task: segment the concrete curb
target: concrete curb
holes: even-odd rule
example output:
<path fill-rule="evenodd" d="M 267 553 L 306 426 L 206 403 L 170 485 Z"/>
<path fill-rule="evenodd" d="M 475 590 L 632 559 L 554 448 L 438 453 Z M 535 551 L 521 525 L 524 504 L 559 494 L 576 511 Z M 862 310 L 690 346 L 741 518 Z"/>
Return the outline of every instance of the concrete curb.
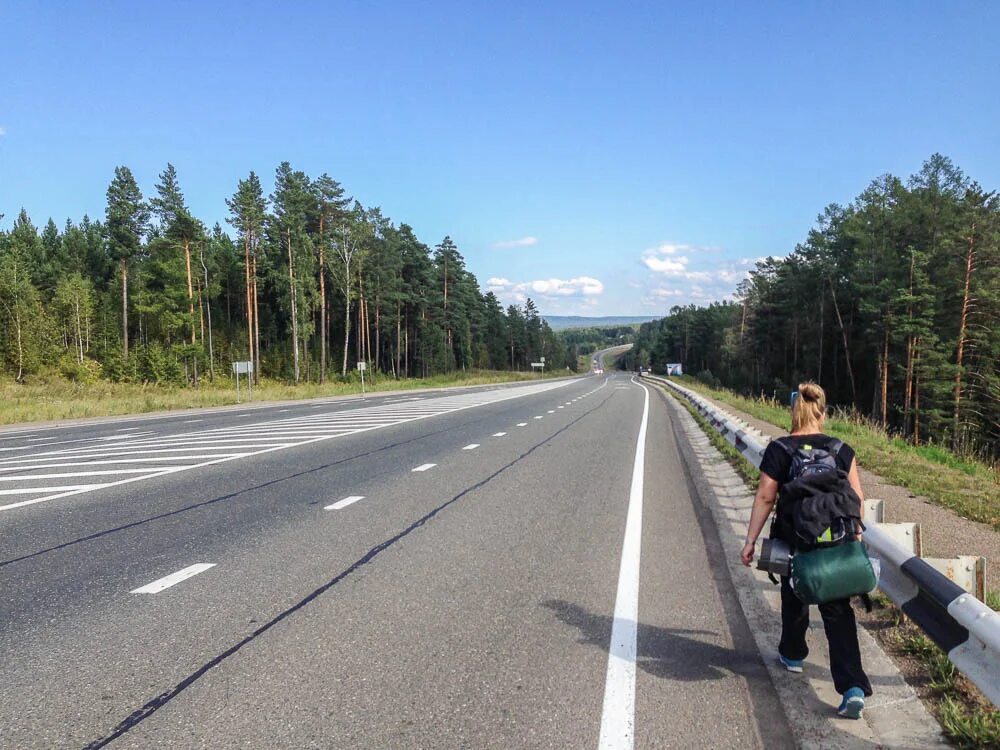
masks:
<path fill-rule="evenodd" d="M 699 478 L 699 490 L 707 498 L 718 529 L 727 567 L 762 658 L 766 665 L 799 747 L 806 748 L 897 748 L 909 750 L 947 747 L 937 722 L 926 710 L 913 689 L 905 681 L 895 665 L 866 630 L 858 629 L 863 661 L 876 693 L 868 699 L 863 722 L 838 718 L 835 709 L 840 700 L 829 673 L 827 644 L 817 610 L 813 608 L 809 639 L 811 651 L 803 675 L 789 674 L 777 662 L 777 644 L 780 632 L 780 600 L 778 590 L 762 571 L 745 567 L 738 561 L 753 499 L 743 480 L 714 447 L 690 414 L 671 396 L 663 394 L 688 441 Z"/>

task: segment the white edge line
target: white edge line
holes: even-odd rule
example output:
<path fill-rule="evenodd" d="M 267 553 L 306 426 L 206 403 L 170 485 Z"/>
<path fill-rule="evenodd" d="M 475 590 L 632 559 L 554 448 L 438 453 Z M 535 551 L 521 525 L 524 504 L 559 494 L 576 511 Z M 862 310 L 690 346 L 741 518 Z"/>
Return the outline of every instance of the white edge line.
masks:
<path fill-rule="evenodd" d="M 129 593 L 140 594 L 155 594 L 209 569 L 216 564 L 204 563 L 189 566 L 176 572 L 133 590 Z"/>
<path fill-rule="evenodd" d="M 641 385 L 645 393 L 644 410 L 638 432 L 616 598 L 609 653 L 599 741 L 600 750 L 629 750 L 634 747 L 635 731 L 635 693 L 640 557 L 641 549 L 645 447 L 649 407 L 649 390 Z"/>

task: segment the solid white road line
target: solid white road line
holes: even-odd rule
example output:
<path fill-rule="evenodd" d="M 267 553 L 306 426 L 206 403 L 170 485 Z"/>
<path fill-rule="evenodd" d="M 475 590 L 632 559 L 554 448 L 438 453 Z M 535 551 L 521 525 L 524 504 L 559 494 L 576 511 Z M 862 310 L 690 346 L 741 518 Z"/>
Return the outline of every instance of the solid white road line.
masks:
<path fill-rule="evenodd" d="M 417 467 L 416 467 L 410 471 L 415 472 L 424 472 L 438 465 L 434 463 L 428 463 Z"/>
<path fill-rule="evenodd" d="M 362 496 L 349 496 L 330 505 L 324 507 L 324 510 L 339 510 L 365 498 Z"/>
<path fill-rule="evenodd" d="M 468 445 L 462 448 L 464 449 L 461 450 L 473 450 L 481 446 L 478 444 L 473 443 Z"/>
<path fill-rule="evenodd" d="M 492 437 L 502 437 L 508 434 L 505 432 L 499 432 L 494 434 L 493 433 Z"/>
<path fill-rule="evenodd" d="M 187 424 L 195 423 L 203 421 L 202 419 L 194 419 L 190 420 L 186 420 L 182 423 Z"/>
<path fill-rule="evenodd" d="M 643 414 L 638 432 L 633 470 L 611 636 L 599 742 L 600 750 L 629 750 L 634 747 L 635 693 L 639 582 L 643 500 L 644 459 L 649 407 L 649 390 L 640 384 L 645 394 Z"/>
<path fill-rule="evenodd" d="M 139 588 L 133 590 L 129 593 L 136 593 L 140 594 L 145 593 L 153 594 L 158 593 L 172 586 L 209 569 L 216 564 L 201 563 L 192 565 Z"/>

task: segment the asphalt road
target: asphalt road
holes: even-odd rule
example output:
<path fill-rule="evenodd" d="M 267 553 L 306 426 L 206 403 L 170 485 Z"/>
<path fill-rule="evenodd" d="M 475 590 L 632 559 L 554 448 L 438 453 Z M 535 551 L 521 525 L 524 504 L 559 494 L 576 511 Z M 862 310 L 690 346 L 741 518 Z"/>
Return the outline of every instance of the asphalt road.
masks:
<path fill-rule="evenodd" d="M 0 434 L 0 524 L 0 748 L 104 747 L 319 748 L 536 748 L 760 746 L 784 720 L 729 586 L 712 563 L 719 541 L 697 496 L 662 397 L 621 375 L 352 402 L 315 402 L 257 410 L 232 410 Z M 644 458 L 636 473 L 637 438 L 645 416 Z M 628 619 L 630 590 L 639 617 Z"/>

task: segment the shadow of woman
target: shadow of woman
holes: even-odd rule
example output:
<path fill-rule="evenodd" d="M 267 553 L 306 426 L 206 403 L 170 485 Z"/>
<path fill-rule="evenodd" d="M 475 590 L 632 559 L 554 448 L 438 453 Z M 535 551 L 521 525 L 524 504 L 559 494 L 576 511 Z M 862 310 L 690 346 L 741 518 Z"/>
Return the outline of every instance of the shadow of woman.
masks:
<path fill-rule="evenodd" d="M 721 647 L 698 637 L 717 638 L 719 634 L 713 631 L 658 627 L 639 623 L 638 627 L 637 666 L 655 677 L 685 681 L 699 681 L 720 679 L 732 674 L 737 674 L 751 681 L 762 678 L 762 667 L 759 655 L 743 653 L 731 648 Z M 553 611 L 560 621 L 577 629 L 581 635 L 579 642 L 596 646 L 608 651 L 614 617 L 592 613 L 576 604 L 560 600 L 547 600 L 541 604 Z"/>

